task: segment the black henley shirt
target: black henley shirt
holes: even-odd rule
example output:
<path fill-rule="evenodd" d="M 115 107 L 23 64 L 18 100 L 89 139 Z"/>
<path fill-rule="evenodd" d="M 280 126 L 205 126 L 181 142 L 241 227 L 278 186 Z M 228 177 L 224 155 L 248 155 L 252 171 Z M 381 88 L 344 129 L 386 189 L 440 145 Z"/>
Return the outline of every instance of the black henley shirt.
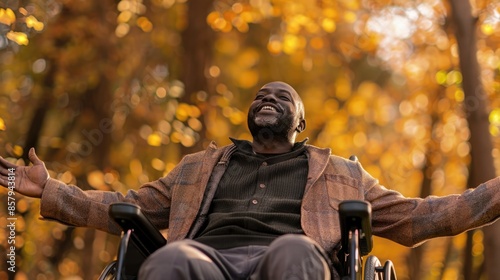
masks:
<path fill-rule="evenodd" d="M 250 141 L 231 139 L 237 147 L 219 184 L 212 202 L 207 222 L 194 239 L 217 249 L 223 249 L 251 245 L 268 245 L 278 236 L 289 233 L 298 234 L 303 233 L 300 221 L 300 209 L 308 172 L 308 162 L 305 150 L 305 141 L 296 143 L 291 152 L 275 155 L 254 154 Z"/>

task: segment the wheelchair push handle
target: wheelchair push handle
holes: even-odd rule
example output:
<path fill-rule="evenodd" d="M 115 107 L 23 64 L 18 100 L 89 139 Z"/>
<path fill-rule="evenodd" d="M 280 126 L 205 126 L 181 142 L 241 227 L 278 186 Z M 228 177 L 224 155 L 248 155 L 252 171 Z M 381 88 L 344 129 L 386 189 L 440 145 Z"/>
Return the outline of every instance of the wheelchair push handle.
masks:
<path fill-rule="evenodd" d="M 339 209 L 341 232 L 342 239 L 341 242 L 343 248 L 347 249 L 349 246 L 349 236 L 351 231 L 357 230 L 359 234 L 359 252 L 361 256 L 366 255 L 371 252 L 373 246 L 371 226 L 371 205 L 367 202 L 359 200 L 344 200 L 339 205 Z"/>
<path fill-rule="evenodd" d="M 145 255 L 149 255 L 157 249 L 165 245 L 167 241 L 154 225 L 147 218 L 141 211 L 140 207 L 134 204 L 128 203 L 115 203 L 109 206 L 109 216 L 122 228 L 123 232 L 131 231 L 131 236 L 132 242 L 136 244 Z"/>

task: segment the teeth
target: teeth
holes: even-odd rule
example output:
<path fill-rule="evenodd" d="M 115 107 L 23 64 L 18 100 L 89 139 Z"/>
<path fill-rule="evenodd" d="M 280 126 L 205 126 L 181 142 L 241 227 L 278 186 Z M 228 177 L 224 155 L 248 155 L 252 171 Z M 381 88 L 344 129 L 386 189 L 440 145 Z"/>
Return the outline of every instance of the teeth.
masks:
<path fill-rule="evenodd" d="M 261 108 L 261 112 L 263 110 L 268 110 L 276 112 L 276 109 L 274 107 L 270 106 L 264 106 Z"/>

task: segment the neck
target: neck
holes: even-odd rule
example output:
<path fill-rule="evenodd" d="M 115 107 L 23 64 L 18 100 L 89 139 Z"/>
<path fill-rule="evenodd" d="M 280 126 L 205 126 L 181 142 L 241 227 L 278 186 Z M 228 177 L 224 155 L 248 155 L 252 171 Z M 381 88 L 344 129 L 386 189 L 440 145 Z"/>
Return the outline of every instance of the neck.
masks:
<path fill-rule="evenodd" d="M 255 139 L 252 143 L 252 147 L 254 151 L 254 152 L 258 153 L 269 154 L 279 154 L 288 152 L 292 150 L 294 143 L 290 141 L 290 142 L 268 141 L 259 141 Z"/>

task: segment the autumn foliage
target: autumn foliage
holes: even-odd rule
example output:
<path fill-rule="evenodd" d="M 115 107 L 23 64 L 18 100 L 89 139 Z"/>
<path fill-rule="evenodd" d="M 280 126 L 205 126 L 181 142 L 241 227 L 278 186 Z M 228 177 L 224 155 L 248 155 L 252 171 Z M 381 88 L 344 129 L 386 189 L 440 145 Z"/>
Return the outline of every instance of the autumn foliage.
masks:
<path fill-rule="evenodd" d="M 229 143 L 228 136 L 249 139 L 246 124 L 246 110 L 256 91 L 266 81 L 281 80 L 292 84 L 301 95 L 306 109 L 307 128 L 298 140 L 308 137 L 308 144 L 331 148 L 333 153 L 346 157 L 355 154 L 364 167 L 384 185 L 408 196 L 442 195 L 463 192 L 468 186 L 471 148 L 467 112 L 476 108 L 476 100 L 465 95 L 457 41 L 452 20 L 452 10 L 447 0 L 391 1 L 227 0 L 90 0 L 0 1 L 0 155 L 19 163 L 26 162 L 28 148 L 35 147 L 49 169 L 52 177 L 83 188 L 124 192 L 168 173 L 185 153 L 199 150 L 213 140 L 222 145 Z M 18 196 L 16 248 L 18 272 L 13 274 L 2 268 L 0 279 L 95 279 L 105 265 L 115 257 L 118 237 L 90 229 L 76 228 L 39 220 L 39 201 Z M 471 247 L 466 251 L 466 234 L 428 241 L 418 251 L 376 238 L 373 255 L 394 261 L 400 279 L 460 279 L 464 266 L 464 255 L 470 254 L 472 262 L 468 264 L 477 276 L 483 273 L 484 250 L 483 231 L 471 233 Z M 489 132 L 494 146 L 491 152 L 496 166 L 500 165 L 500 3 L 493 1 L 472 1 L 471 15 L 475 20 L 476 34 L 477 58 L 484 95 L 475 95 L 486 103 Z M 0 207 L 0 245 L 8 250 L 7 207 Z M 7 190 L 1 190 L 0 201 L 7 201 Z"/>

